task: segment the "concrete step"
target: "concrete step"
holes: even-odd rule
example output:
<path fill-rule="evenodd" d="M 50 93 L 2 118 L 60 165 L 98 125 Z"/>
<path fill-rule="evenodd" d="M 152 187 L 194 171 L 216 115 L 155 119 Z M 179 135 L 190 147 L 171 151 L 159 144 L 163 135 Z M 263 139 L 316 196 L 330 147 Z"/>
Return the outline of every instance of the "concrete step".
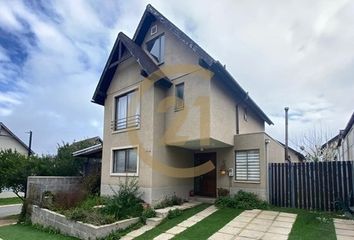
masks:
<path fill-rule="evenodd" d="M 201 202 L 203 203 L 214 204 L 214 203 L 216 199 L 216 198 L 207 197 L 197 196 L 193 196 L 195 197 L 190 197 L 189 200 L 192 201 Z"/>
<path fill-rule="evenodd" d="M 163 219 L 162 217 L 155 217 L 153 218 L 148 218 L 146 221 L 146 225 L 151 226 L 155 226 L 159 224 Z"/>
<path fill-rule="evenodd" d="M 161 209 L 156 209 L 156 216 L 161 218 L 165 218 L 168 214 L 169 211 L 172 210 L 178 209 L 183 210 L 191 208 L 196 206 L 202 203 L 200 202 L 194 201 L 190 201 L 181 205 L 177 205 L 169 207 L 168 207 Z"/>

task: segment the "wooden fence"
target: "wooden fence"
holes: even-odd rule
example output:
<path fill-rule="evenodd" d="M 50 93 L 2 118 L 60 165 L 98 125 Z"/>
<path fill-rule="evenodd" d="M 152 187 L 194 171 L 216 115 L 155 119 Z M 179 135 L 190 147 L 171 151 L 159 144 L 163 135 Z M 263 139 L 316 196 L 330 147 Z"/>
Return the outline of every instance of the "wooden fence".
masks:
<path fill-rule="evenodd" d="M 283 207 L 291 207 L 318 210 L 333 211 L 338 203 L 354 206 L 353 180 L 354 166 L 353 161 L 330 161 L 328 162 L 287 163 L 271 163 L 268 165 L 269 189 L 269 200 L 271 204 Z"/>

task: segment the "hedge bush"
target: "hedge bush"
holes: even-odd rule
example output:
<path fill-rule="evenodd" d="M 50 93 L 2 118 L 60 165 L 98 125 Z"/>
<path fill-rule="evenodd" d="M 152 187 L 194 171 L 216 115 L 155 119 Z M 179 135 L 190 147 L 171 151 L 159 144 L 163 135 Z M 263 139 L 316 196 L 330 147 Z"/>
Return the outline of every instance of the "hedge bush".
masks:
<path fill-rule="evenodd" d="M 233 196 L 222 196 L 218 198 L 215 202 L 216 206 L 221 208 L 226 207 L 240 209 L 267 209 L 269 208 L 269 204 L 265 201 L 261 200 L 256 194 L 240 190 L 238 193 Z"/>

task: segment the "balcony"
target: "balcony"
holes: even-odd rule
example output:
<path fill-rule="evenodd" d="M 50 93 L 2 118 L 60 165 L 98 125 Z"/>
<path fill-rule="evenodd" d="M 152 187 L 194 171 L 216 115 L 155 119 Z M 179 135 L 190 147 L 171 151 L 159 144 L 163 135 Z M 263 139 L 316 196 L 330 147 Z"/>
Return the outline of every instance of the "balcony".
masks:
<path fill-rule="evenodd" d="M 139 128 L 140 126 L 140 115 L 138 114 L 123 118 L 111 121 L 111 129 L 114 131 L 121 131 L 126 129 L 135 128 Z"/>

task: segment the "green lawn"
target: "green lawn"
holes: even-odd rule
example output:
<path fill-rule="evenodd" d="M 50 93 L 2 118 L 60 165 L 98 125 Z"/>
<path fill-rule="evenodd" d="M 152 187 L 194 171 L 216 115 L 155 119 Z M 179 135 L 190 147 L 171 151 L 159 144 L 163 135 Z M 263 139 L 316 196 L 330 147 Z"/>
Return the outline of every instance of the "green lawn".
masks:
<path fill-rule="evenodd" d="M 185 210 L 181 215 L 175 218 L 171 219 L 167 219 L 163 221 L 157 226 L 149 231 L 148 231 L 142 235 L 134 239 L 139 240 L 141 240 L 152 239 L 157 236 L 176 225 L 180 223 L 188 218 L 205 209 L 211 205 L 206 204 L 202 204 L 193 208 Z"/>
<path fill-rule="evenodd" d="M 189 228 L 183 232 L 177 235 L 172 239 L 206 239 L 223 227 L 226 224 L 242 212 L 243 210 L 238 209 L 222 208 L 224 209 L 220 209 L 214 213 L 193 226 Z"/>
<path fill-rule="evenodd" d="M 0 206 L 3 205 L 18 204 L 23 203 L 21 199 L 17 197 L 12 197 L 14 198 L 0 198 Z"/>
<path fill-rule="evenodd" d="M 288 240 L 304 240 L 311 239 L 332 240 L 336 240 L 336 236 L 333 221 L 333 217 L 339 218 L 341 217 L 333 213 L 319 212 L 314 212 L 306 210 L 299 209 L 281 208 L 276 208 L 273 210 L 292 213 L 296 213 L 297 217 L 290 234 Z"/>
<path fill-rule="evenodd" d="M 0 227 L 0 237 L 4 240 L 39 240 L 43 239 L 50 240 L 77 240 L 77 238 L 69 237 L 54 233 L 52 233 L 40 230 L 33 227 L 29 225 L 24 225 L 19 224 L 15 225 L 12 225 L 8 226 Z"/>

